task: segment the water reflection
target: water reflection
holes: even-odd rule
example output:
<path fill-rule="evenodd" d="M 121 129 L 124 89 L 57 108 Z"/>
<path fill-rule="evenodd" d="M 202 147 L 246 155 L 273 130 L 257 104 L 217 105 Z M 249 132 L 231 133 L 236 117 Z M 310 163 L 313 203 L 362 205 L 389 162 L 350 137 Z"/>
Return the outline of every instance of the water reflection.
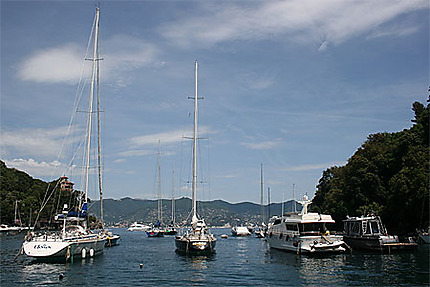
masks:
<path fill-rule="evenodd" d="M 181 260 L 184 264 L 185 270 L 188 274 L 187 279 L 188 277 L 191 285 L 196 286 L 204 285 L 207 279 L 207 273 L 210 266 L 211 262 L 215 260 L 216 254 L 205 255 L 195 256 L 188 256 L 177 254 L 180 262 Z"/>
<path fill-rule="evenodd" d="M 60 275 L 64 275 L 67 271 L 70 268 L 64 264 L 39 263 L 32 261 L 28 264 L 23 266 L 20 273 L 18 273 L 21 277 L 19 281 L 28 283 L 30 282 L 37 285 L 55 284 L 59 283 L 60 279 L 59 280 Z"/>
<path fill-rule="evenodd" d="M 265 253 L 266 263 L 282 265 L 288 269 L 288 272 L 294 271 L 299 278 L 301 282 L 311 286 L 334 285 L 340 286 L 347 282 L 354 282 L 359 285 L 387 286 L 387 284 L 394 285 L 407 285 L 413 282 L 429 283 L 430 279 L 429 274 L 429 254 L 427 249 L 422 252 L 402 252 L 389 254 L 373 253 L 361 253 L 359 252 L 336 255 L 314 256 L 298 255 L 294 253 L 287 252 L 271 249 Z"/>

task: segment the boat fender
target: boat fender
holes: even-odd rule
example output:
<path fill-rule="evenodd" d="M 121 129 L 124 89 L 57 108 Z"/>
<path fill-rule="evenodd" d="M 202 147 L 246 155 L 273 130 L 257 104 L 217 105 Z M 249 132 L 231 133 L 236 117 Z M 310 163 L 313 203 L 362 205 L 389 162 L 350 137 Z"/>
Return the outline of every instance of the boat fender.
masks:
<path fill-rule="evenodd" d="M 282 239 L 283 235 L 283 233 L 280 233 L 279 238 L 280 239 Z"/>
<path fill-rule="evenodd" d="M 67 247 L 66 258 L 67 261 L 70 257 L 71 256 L 70 245 Z"/>
<path fill-rule="evenodd" d="M 95 256 L 94 255 L 94 249 L 91 248 L 89 251 L 90 258 L 91 257 Z"/>
<path fill-rule="evenodd" d="M 82 258 L 86 258 L 86 250 L 84 247 L 81 252 Z"/>

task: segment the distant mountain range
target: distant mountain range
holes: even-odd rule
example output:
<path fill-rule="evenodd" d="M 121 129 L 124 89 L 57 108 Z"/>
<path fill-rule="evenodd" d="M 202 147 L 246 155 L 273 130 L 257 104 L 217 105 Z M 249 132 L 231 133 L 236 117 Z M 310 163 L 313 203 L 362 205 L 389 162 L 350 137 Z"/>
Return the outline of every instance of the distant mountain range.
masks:
<path fill-rule="evenodd" d="M 18 212 L 20 222 L 32 224 L 37 215 L 37 211 L 46 195 L 47 191 L 52 194 L 57 185 L 57 180 L 49 183 L 33 178 L 27 174 L 14 168 L 9 168 L 0 159 L 0 223 L 14 224 L 14 213 Z M 198 215 L 203 218 L 210 226 L 223 226 L 227 224 L 232 225 L 250 223 L 261 223 L 261 208 L 259 204 L 247 202 L 232 204 L 222 200 L 198 202 Z M 107 224 L 127 226 L 133 222 L 155 223 L 157 219 L 157 200 L 143 200 L 126 197 L 121 199 L 104 199 L 104 220 Z M 59 196 L 52 196 L 47 200 L 46 205 L 39 217 L 39 222 L 49 222 L 53 215 L 62 211 L 57 208 L 75 201 L 79 191 L 69 192 L 62 191 Z M 175 201 L 175 222 L 180 223 L 188 220 L 191 208 L 191 199 L 183 197 Z M 273 203 L 268 206 L 264 206 L 265 222 L 267 222 L 269 215 L 280 215 L 282 203 Z M 172 219 L 171 199 L 163 199 L 163 223 L 170 223 Z M 89 212 L 100 219 L 100 201 L 92 199 Z M 284 212 L 292 211 L 293 201 L 284 202 Z M 302 209 L 297 202 L 297 210 Z M 17 210 L 14 208 L 17 203 Z"/>
<path fill-rule="evenodd" d="M 205 219 L 206 222 L 212 226 L 223 226 L 227 224 L 234 225 L 239 224 L 252 223 L 256 224 L 261 222 L 261 206 L 258 204 L 247 202 L 232 204 L 222 200 L 208 201 L 198 202 L 198 214 Z M 107 199 L 103 200 L 104 220 L 106 223 L 111 225 L 118 224 L 126 226 L 135 221 L 139 222 L 152 223 L 157 221 L 157 200 L 148 200 L 134 199 L 127 197 L 119 200 L 111 199 Z M 189 217 L 191 206 L 191 199 L 183 197 L 179 199 L 175 200 L 175 222 L 180 223 L 186 221 Z M 172 200 L 162 199 L 163 213 L 162 217 L 164 223 L 170 223 L 172 219 Z M 265 218 L 266 223 L 270 209 L 270 216 L 281 214 L 282 207 L 282 203 L 273 203 L 268 206 L 264 206 Z M 89 211 L 100 218 L 100 201 L 93 201 Z M 294 207 L 293 202 L 295 202 L 291 200 L 284 203 L 284 212 L 292 211 Z M 296 203 L 297 210 L 301 210 L 301 206 Z"/>

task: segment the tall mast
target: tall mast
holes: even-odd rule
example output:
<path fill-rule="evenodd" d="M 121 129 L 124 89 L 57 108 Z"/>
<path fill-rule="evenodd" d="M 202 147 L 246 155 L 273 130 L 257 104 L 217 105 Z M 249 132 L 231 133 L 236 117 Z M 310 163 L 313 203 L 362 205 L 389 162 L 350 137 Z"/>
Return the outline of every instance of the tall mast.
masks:
<path fill-rule="evenodd" d="M 100 218 L 102 229 L 104 228 L 104 218 L 103 197 L 102 173 L 101 147 L 101 128 L 100 111 L 101 113 L 100 106 L 100 59 L 101 61 L 100 55 L 98 31 L 99 31 L 99 18 L 96 24 L 97 38 L 97 57 L 95 60 L 97 64 L 97 121 L 98 143 L 98 179 L 99 183 L 100 205 Z M 99 12 L 99 8 L 97 6 L 97 13 Z"/>
<path fill-rule="evenodd" d="M 297 213 L 296 205 L 295 194 L 295 184 L 293 184 L 293 200 L 294 208 L 294 212 Z"/>
<path fill-rule="evenodd" d="M 158 221 L 161 225 L 162 221 L 162 203 L 161 184 L 161 158 L 160 143 L 160 139 L 158 142 L 158 214 Z"/>
<path fill-rule="evenodd" d="M 175 185 L 174 178 L 174 169 L 172 172 L 172 199 L 171 203 L 172 211 L 171 209 L 172 216 L 171 221 L 172 219 L 172 224 L 174 227 L 175 223 L 175 197 L 174 199 L 175 194 L 175 190 L 174 183 Z"/>
<path fill-rule="evenodd" d="M 15 204 L 15 209 L 14 220 L 14 224 L 18 223 L 17 222 L 17 208 L 18 202 L 16 199 Z"/>
<path fill-rule="evenodd" d="M 85 176 L 85 191 L 84 189 L 85 195 L 84 202 L 87 203 L 88 199 L 89 172 L 90 164 L 90 158 L 91 136 L 92 121 L 93 105 L 94 95 L 95 77 L 97 58 L 98 39 L 99 7 L 96 8 L 95 25 L 94 42 L 93 53 L 93 57 L 92 59 L 93 63 L 91 79 L 90 92 L 89 108 L 88 115 L 87 140 L 86 161 L 85 169 L 86 167 Z"/>
<path fill-rule="evenodd" d="M 263 165 L 261 162 L 260 175 L 260 194 L 261 192 L 260 199 L 260 209 L 261 207 L 260 213 L 262 224 L 264 223 L 264 197 L 263 180 Z"/>
<path fill-rule="evenodd" d="M 270 195 L 270 187 L 268 187 L 268 220 L 270 220 L 270 213 L 271 215 L 270 206 L 271 202 Z"/>
<path fill-rule="evenodd" d="M 285 191 L 283 191 L 282 199 L 281 212 L 281 216 L 285 215 L 284 214 L 284 205 Z"/>
<path fill-rule="evenodd" d="M 197 155 L 196 157 L 197 149 L 197 118 L 198 112 L 197 114 L 198 103 L 197 105 L 198 99 L 198 88 L 197 79 L 198 73 L 197 75 L 198 63 L 196 59 L 195 64 L 195 82 L 194 105 L 194 121 L 193 144 L 193 167 L 192 190 L 192 212 L 193 214 L 192 221 L 195 222 L 199 219 L 197 219 L 196 193 L 197 173 Z"/>

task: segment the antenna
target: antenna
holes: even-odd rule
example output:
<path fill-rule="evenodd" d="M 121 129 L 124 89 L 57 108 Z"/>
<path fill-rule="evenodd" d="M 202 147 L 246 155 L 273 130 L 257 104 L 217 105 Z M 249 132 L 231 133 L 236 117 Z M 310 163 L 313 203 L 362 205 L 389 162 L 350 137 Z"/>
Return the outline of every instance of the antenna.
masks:
<path fill-rule="evenodd" d="M 293 184 L 293 200 L 294 208 L 294 212 L 297 213 L 296 207 L 295 192 L 295 184 Z"/>

